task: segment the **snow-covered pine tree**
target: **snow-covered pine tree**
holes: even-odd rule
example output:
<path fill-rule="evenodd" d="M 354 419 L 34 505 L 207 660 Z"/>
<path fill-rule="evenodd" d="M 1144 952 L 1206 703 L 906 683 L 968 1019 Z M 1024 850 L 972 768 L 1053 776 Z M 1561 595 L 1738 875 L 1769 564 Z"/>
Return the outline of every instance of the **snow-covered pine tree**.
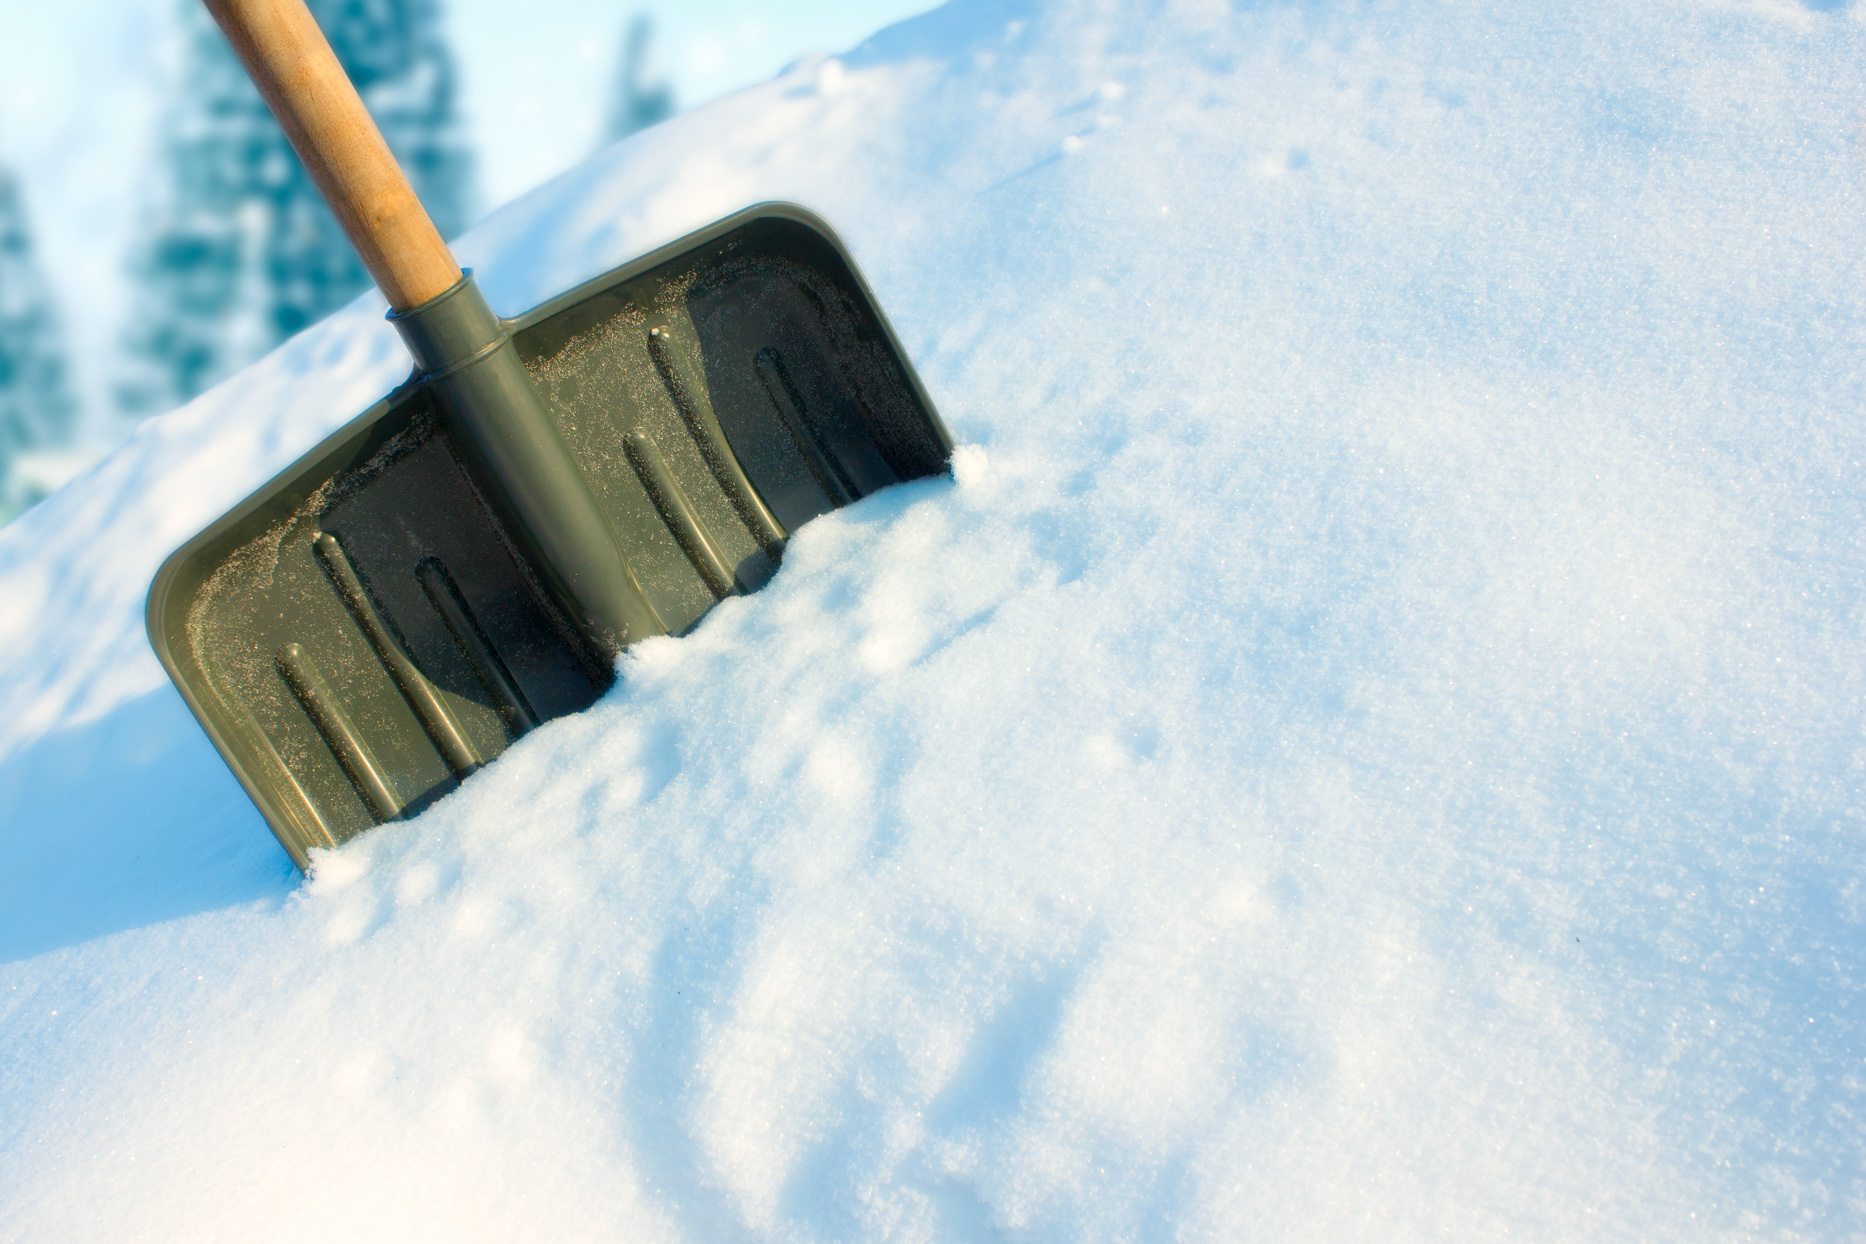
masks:
<path fill-rule="evenodd" d="M 631 20 L 625 33 L 621 56 L 621 69 L 606 128 L 605 141 L 613 142 L 666 119 L 674 110 L 673 93 L 666 81 L 648 81 L 649 48 L 653 33 L 652 19 L 644 12 L 638 12 Z"/>
<path fill-rule="evenodd" d="M 356 295 L 368 284 L 366 274 L 261 100 L 198 0 L 178 0 L 185 37 L 180 78 L 164 132 L 157 196 L 131 262 L 137 292 L 125 333 L 124 363 L 117 385 L 119 407 L 135 418 L 174 407 Z M 454 64 L 441 34 L 440 0 L 310 0 L 310 7 L 444 236 L 465 227 L 471 207 L 472 161 L 459 125 Z"/>
<path fill-rule="evenodd" d="M 0 168 L 0 521 L 36 500 L 18 476 L 19 459 L 23 453 L 67 446 L 75 439 L 78 412 L 67 374 L 58 321 L 38 267 L 18 180 L 8 171 Z"/>

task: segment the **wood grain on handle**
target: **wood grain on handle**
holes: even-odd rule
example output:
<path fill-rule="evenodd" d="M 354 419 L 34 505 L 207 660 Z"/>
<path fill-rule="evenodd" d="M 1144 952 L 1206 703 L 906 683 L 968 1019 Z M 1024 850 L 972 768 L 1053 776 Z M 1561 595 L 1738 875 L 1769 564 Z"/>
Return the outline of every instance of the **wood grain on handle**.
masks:
<path fill-rule="evenodd" d="M 204 0 L 285 132 L 359 256 L 394 309 L 407 311 L 442 293 L 460 279 L 460 269 L 411 187 L 303 0 Z"/>

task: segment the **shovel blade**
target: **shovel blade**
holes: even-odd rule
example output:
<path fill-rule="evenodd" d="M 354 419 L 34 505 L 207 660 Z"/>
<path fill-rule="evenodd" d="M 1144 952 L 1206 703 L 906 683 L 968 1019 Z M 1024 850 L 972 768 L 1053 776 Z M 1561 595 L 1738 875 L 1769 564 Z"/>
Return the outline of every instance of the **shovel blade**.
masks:
<path fill-rule="evenodd" d="M 425 382 L 417 378 L 390 394 L 175 553 L 162 567 L 149 596 L 148 623 L 154 650 L 292 859 L 424 809 L 541 722 L 588 707 L 613 681 L 612 654 L 559 608 L 475 487 Z M 952 443 L 853 263 L 822 221 L 793 206 L 755 207 L 573 290 L 511 323 L 516 347 L 667 634 L 687 631 L 723 596 L 757 589 L 773 572 L 787 535 L 810 518 L 899 481 L 945 472 Z"/>

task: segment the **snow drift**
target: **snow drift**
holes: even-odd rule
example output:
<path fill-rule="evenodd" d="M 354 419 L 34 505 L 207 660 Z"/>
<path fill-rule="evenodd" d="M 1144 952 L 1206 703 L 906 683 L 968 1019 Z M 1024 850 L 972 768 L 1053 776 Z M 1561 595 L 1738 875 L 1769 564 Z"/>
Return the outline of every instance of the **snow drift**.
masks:
<path fill-rule="evenodd" d="M 0 537 L 0 1236 L 167 1238 L 1842 1238 L 1866 1222 L 1866 885 L 1861 874 L 1866 682 L 1865 23 L 1857 6 L 1766 2 L 1340 4 L 963 0 L 633 139 L 501 213 L 459 245 L 496 306 L 514 311 L 752 199 L 799 199 L 844 232 L 961 444 L 952 479 L 897 488 L 806 527 L 768 589 L 721 606 L 693 636 L 641 644 L 597 708 L 543 728 L 426 815 L 325 855 L 302 885 L 165 682 L 140 633 L 142 593 L 166 552 L 396 381 L 405 364 L 376 304 L 358 304 L 171 416 Z"/>

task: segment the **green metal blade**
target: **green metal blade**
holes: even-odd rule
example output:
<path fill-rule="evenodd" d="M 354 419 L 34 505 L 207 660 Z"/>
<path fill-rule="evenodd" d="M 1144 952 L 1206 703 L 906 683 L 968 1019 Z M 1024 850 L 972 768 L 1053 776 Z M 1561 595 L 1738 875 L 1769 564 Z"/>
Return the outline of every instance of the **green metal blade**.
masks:
<path fill-rule="evenodd" d="M 592 703 L 612 680 L 613 641 L 567 610 L 508 513 L 487 501 L 433 381 L 412 381 L 377 404 L 168 559 L 150 592 L 151 642 L 206 730 L 296 863 L 377 823 L 414 814 L 499 755 L 525 729 Z M 754 208 L 559 297 L 508 325 L 524 368 L 608 526 L 652 616 L 667 633 L 687 631 L 725 594 L 755 589 L 771 575 L 788 533 L 819 514 L 902 480 L 944 472 L 952 444 L 844 249 L 815 217 L 789 206 Z"/>

